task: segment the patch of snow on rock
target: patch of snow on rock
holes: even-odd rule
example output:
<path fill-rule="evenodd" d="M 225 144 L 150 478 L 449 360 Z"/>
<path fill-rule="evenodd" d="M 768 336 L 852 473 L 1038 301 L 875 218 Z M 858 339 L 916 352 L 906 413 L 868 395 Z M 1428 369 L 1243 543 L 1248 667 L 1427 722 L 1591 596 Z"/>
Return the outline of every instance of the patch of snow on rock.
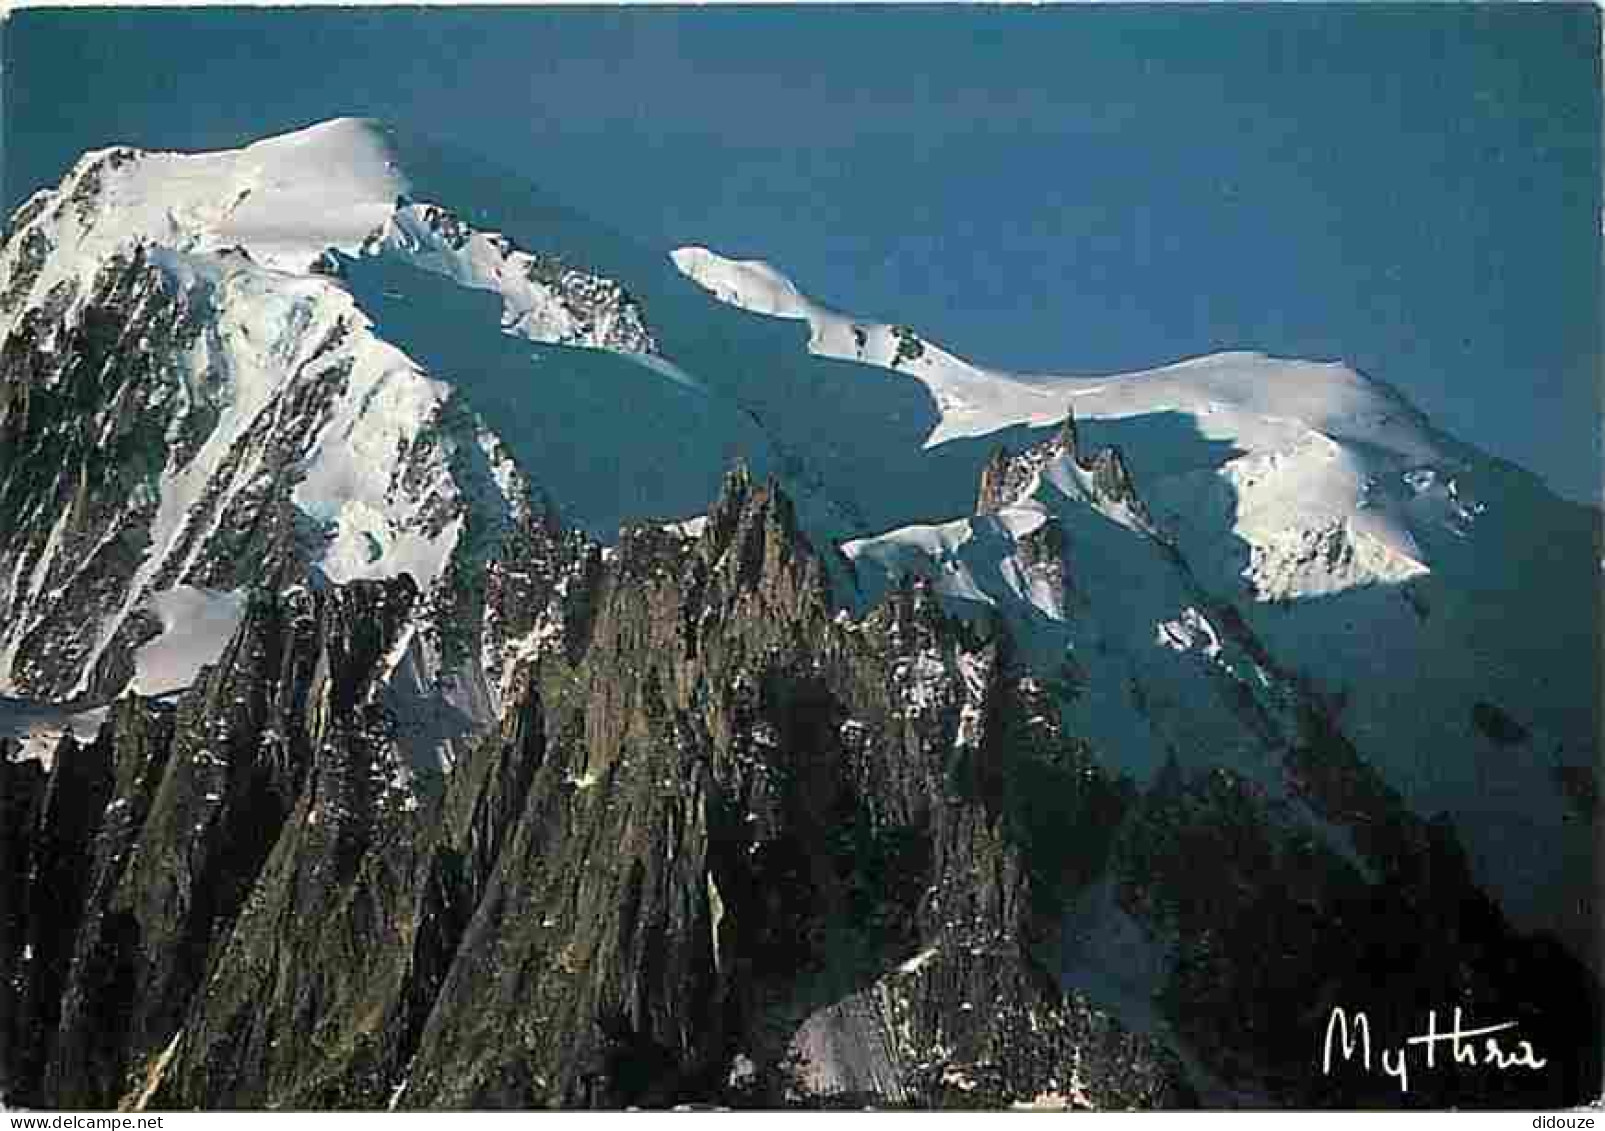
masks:
<path fill-rule="evenodd" d="M 135 674 L 129 688 L 142 695 L 158 695 L 188 687 L 195 681 L 202 667 L 214 663 L 238 627 L 246 607 L 243 593 L 219 592 L 183 585 L 151 595 L 150 605 L 163 627 L 162 634 L 134 652 Z"/>

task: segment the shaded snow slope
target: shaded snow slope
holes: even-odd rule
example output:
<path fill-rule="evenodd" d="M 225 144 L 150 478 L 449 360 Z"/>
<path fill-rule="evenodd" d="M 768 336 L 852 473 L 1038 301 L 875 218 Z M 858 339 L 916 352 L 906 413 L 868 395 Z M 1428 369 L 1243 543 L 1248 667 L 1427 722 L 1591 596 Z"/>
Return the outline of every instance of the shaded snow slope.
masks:
<path fill-rule="evenodd" d="M 255 585 L 411 576 L 424 596 L 408 659 L 394 668 L 410 689 L 395 711 L 437 737 L 483 730 L 496 716 L 514 664 L 534 657 L 537 608 L 488 609 L 474 579 L 550 507 L 606 543 L 625 520 L 681 520 L 704 510 L 732 461 L 785 479 L 816 530 L 859 529 L 794 449 L 778 449 L 750 405 L 669 356 L 649 320 L 658 306 L 675 326 L 664 339 L 698 371 L 757 374 L 797 352 L 683 280 L 671 265 L 492 168 L 379 123 L 344 118 L 221 154 L 163 154 L 121 148 L 85 155 L 56 190 L 39 194 L 13 216 L 0 245 L 0 334 L 14 388 L 0 389 L 0 431 L 49 453 L 58 413 L 74 434 L 58 465 L 0 457 L 0 503 L 16 507 L 14 535 L 0 550 L 0 690 L 50 698 L 164 690 L 191 678 L 221 650 L 242 592 Z M 117 461 L 79 460 L 74 451 L 110 444 Z M 537 584 L 514 569 L 500 589 Z"/>
<path fill-rule="evenodd" d="M 878 366 L 924 385 L 935 407 L 919 437 L 932 467 L 982 434 L 1015 450 L 1043 441 L 1045 427 L 1072 409 L 1085 435 L 1124 450 L 1154 533 L 1186 563 L 1182 574 L 1157 564 L 1147 535 L 1063 489 L 1076 463 L 1062 458 L 1033 480 L 1015 509 L 932 526 L 934 514 L 846 546 L 871 592 L 911 567 L 928 574 L 952 602 L 993 604 L 1035 631 L 1039 651 L 1063 645 L 1066 657 L 1097 656 L 1071 710 L 1072 726 L 1129 769 L 1151 774 L 1169 749 L 1209 760 L 1216 754 L 1206 697 L 1169 677 L 1179 660 L 1193 665 L 1192 679 L 1222 663 L 1222 639 L 1199 595 L 1233 603 L 1281 668 L 1328 703 L 1352 741 L 1421 814 L 1453 813 L 1478 875 L 1523 922 L 1587 938 L 1589 910 L 1574 901 L 1591 884 L 1591 811 L 1564 782 L 1590 773 L 1598 752 L 1599 515 L 1553 496 L 1533 477 L 1442 435 L 1395 391 L 1344 366 L 1227 352 L 1142 372 L 1088 378 L 1007 374 L 968 363 L 905 328 L 852 319 L 806 297 L 773 266 L 686 248 L 675 253 L 676 266 L 720 300 L 755 313 L 808 322 L 811 352 Z M 1022 510 L 1049 509 L 1063 520 L 1072 589 L 1062 625 L 1019 582 L 1018 550 L 1006 528 Z M 1519 720 L 1520 741 L 1491 737 L 1480 724 L 1496 710 Z M 1239 662 L 1236 677 L 1257 694 L 1260 675 Z M 1165 730 L 1169 702 L 1179 729 Z"/>
<path fill-rule="evenodd" d="M 503 298 L 503 328 L 529 339 L 651 352 L 654 346 L 640 309 L 619 283 L 551 252 L 522 250 L 500 232 L 477 227 L 442 201 L 414 198 L 430 184 L 450 190 L 436 170 L 451 163 L 425 142 L 368 119 L 342 118 L 231 151 L 191 154 L 150 152 L 120 147 L 87 153 L 55 190 L 39 193 L 20 210 L 15 228 L 32 232 L 15 244 L 14 258 L 25 260 L 30 239 L 49 241 L 50 253 L 36 270 L 16 270 L 0 316 L 22 309 L 29 295 L 45 295 L 68 280 L 83 288 L 96 262 L 139 242 L 193 255 L 236 252 L 273 271 L 296 275 L 328 269 L 328 251 L 393 257 Z"/>
<path fill-rule="evenodd" d="M 589 344 L 645 363 L 625 365 L 643 384 L 670 385 L 684 375 L 649 355 L 652 343 L 623 287 L 569 262 L 537 257 L 439 207 L 408 201 L 397 136 L 376 124 L 345 119 L 220 155 L 147 154 L 121 149 L 85 156 L 56 191 L 39 195 L 13 217 L 0 248 L 0 321 L 13 388 L 0 390 L 0 428 L 17 452 L 35 444 L 60 466 L 0 457 L 0 485 L 15 528 L 0 553 L 0 689 L 42 697 L 107 696 L 127 685 L 148 694 L 184 685 L 217 656 L 236 623 L 243 588 L 262 584 L 411 576 L 423 594 L 402 717 L 431 719 L 428 760 L 449 761 L 452 742 L 484 729 L 498 712 L 505 644 L 475 589 L 462 587 L 545 502 L 471 403 L 381 334 L 350 283 L 335 277 L 343 253 L 433 279 L 453 293 L 491 292 L 471 323 L 453 326 L 464 339 Z M 82 402 L 65 420 L 74 438 L 51 442 L 55 414 Z M 114 461 L 75 457 L 91 444 L 119 453 Z M 679 512 L 701 509 L 709 493 L 699 491 Z M 103 353 L 118 365 L 97 371 Z"/>
<path fill-rule="evenodd" d="M 377 123 L 344 118 L 227 153 L 186 155 L 101 150 L 15 213 L 0 245 L 0 436 L 39 445 L 71 433 L 59 467 L 0 461 L 0 509 L 13 529 L 0 550 L 0 691 L 43 700 L 175 687 L 217 654 L 243 591 L 262 585 L 412 576 L 422 597 L 389 669 L 394 712 L 414 734 L 414 761 L 450 761 L 453 742 L 493 722 L 516 667 L 561 636 L 557 622 L 520 590 L 494 611 L 472 580 L 496 571 L 504 547 L 540 533 L 547 505 L 603 543 L 626 521 L 680 522 L 705 511 L 732 460 L 782 481 L 814 539 L 844 546 L 864 602 L 912 571 L 927 574 L 955 609 L 999 609 L 1107 764 L 1146 780 L 1172 756 L 1189 768 L 1224 763 L 1279 791 L 1288 699 L 1312 694 L 1420 813 L 1454 812 L 1480 876 L 1533 925 L 1554 925 L 1589 868 L 1587 790 L 1573 787 L 1598 754 L 1598 515 L 1555 499 L 1534 479 L 1441 435 L 1396 392 L 1344 366 L 1231 352 L 1128 375 L 1027 376 L 974 365 L 909 328 L 854 318 L 808 298 L 775 267 L 690 247 L 662 257 L 544 197 L 514 176 Z M 1005 496 L 977 507 L 977 486 L 996 446 L 1039 454 L 991 484 Z M 1071 408 L 1086 438 L 1076 454 L 1041 447 Z M 548 545 L 551 570 L 578 567 Z"/>
<path fill-rule="evenodd" d="M 244 612 L 243 594 L 215 592 L 181 584 L 152 596 L 151 603 L 162 627 L 161 635 L 135 652 L 135 674 L 129 688 L 142 695 L 153 696 L 188 687 L 195 682 L 202 667 L 216 659 L 238 628 Z"/>
<path fill-rule="evenodd" d="M 772 266 L 762 262 L 724 260 L 705 248 L 683 248 L 673 254 L 679 268 L 720 300 L 759 313 L 809 322 L 809 350 L 821 356 L 896 369 L 927 387 L 939 415 L 922 442 L 928 449 L 1018 426 L 1041 427 L 1056 424 L 1070 408 L 1082 419 L 1119 419 L 1171 412 L 1189 418 L 1200 440 L 1232 446 L 1233 458 L 1202 468 L 1178 467 L 1171 453 L 1144 449 L 1142 462 L 1151 476 L 1198 470 L 1225 475 L 1237 499 L 1231 532 L 1256 550 L 1249 574 L 1264 596 L 1296 596 L 1380 580 L 1398 581 L 1425 570 L 1413 528 L 1417 523 L 1464 521 L 1473 511 L 1446 489 L 1461 462 L 1455 446 L 1433 432 L 1424 418 L 1394 393 L 1341 365 L 1282 360 L 1251 353 L 1220 354 L 1145 372 L 1095 378 L 1023 376 L 979 367 L 941 349 L 910 329 L 852 319 L 806 298 Z M 1408 474 L 1440 486 L 1436 495 L 1413 494 L 1408 506 L 1377 489 L 1386 480 Z M 1302 569 L 1316 548 L 1343 559 L 1343 571 Z M 1170 500 L 1162 486 L 1148 500 L 1160 509 Z"/>
<path fill-rule="evenodd" d="M 328 246 L 356 251 L 370 234 L 383 225 L 409 181 L 396 165 L 393 148 L 383 130 L 361 119 L 338 119 L 298 132 L 261 141 L 240 150 L 198 154 L 154 153 L 119 147 L 85 153 L 56 190 L 41 193 L 21 209 L 22 215 L 37 207 L 49 225 L 56 252 L 35 283 L 40 293 L 132 240 L 142 240 L 183 252 L 212 252 L 241 247 L 264 266 L 292 273 L 305 272 Z"/>

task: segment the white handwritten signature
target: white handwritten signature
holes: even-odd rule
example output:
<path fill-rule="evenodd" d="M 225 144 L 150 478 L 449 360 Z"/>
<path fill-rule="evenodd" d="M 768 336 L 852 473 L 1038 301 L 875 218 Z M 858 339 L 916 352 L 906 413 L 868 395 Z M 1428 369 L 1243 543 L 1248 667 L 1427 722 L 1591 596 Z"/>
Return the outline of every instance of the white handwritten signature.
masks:
<path fill-rule="evenodd" d="M 1426 1070 L 1436 1070 L 1439 1046 L 1449 1045 L 1450 1061 L 1458 1066 L 1493 1068 L 1500 1071 L 1519 1069 L 1537 1070 L 1547 1066 L 1547 1061 L 1536 1054 L 1530 1042 L 1521 1039 L 1511 1048 L 1492 1035 L 1516 1029 L 1520 1022 L 1511 1021 L 1471 1028 L 1463 1027 L 1463 1010 L 1458 1006 L 1453 1009 L 1452 1028 L 1439 1032 L 1437 1010 L 1428 1010 L 1425 1032 L 1408 1037 L 1401 1045 L 1381 1049 L 1379 1061 L 1382 1071 L 1398 1081 L 1401 1093 L 1408 1093 L 1412 1049 L 1424 1046 Z M 1342 1006 L 1332 1009 L 1325 1031 L 1322 1049 L 1322 1075 L 1332 1075 L 1335 1052 L 1344 1064 L 1358 1057 L 1360 1065 L 1365 1072 L 1373 1071 L 1373 1045 L 1369 1019 L 1363 1010 L 1350 1015 Z"/>

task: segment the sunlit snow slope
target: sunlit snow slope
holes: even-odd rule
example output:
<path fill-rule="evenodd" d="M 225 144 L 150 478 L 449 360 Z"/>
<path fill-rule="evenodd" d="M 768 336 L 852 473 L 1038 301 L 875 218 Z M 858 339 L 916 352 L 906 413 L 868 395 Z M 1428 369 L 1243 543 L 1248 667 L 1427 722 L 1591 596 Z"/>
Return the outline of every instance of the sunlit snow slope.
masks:
<path fill-rule="evenodd" d="M 344 118 L 225 153 L 171 154 L 116 148 L 85 155 L 55 190 L 38 193 L 13 216 L 0 246 L 0 337 L 13 383 L 0 404 L 0 508 L 9 534 L 0 547 L 0 691 L 38 698 L 103 698 L 126 687 L 154 695 L 189 684 L 235 631 L 245 589 L 310 576 L 336 583 L 409 574 L 428 598 L 412 648 L 436 717 L 456 719 L 461 734 L 483 729 L 497 714 L 513 656 L 527 656 L 526 626 L 503 624 L 462 579 L 489 568 L 552 507 L 606 540 L 627 517 L 683 518 L 704 508 L 732 459 L 767 474 L 773 461 L 758 425 L 661 356 L 642 306 L 620 282 L 581 259 L 592 249 L 613 263 L 622 258 L 616 236 L 380 123 Z M 486 201 L 519 224 L 523 246 L 487 223 Z M 460 214 L 437 198 L 475 202 Z"/>
<path fill-rule="evenodd" d="M 781 481 L 838 575 L 840 600 L 859 611 L 911 572 L 925 573 L 955 610 L 998 610 L 1062 703 L 1068 723 L 1111 767 L 1147 781 L 1165 765 L 1230 765 L 1278 796 L 1297 794 L 1283 759 L 1302 704 L 1313 700 L 1421 814 L 1452 813 L 1480 876 L 1516 914 L 1577 936 L 1592 912 L 1573 898 L 1588 886 L 1599 720 L 1597 513 L 1556 499 L 1535 478 L 1444 436 L 1393 390 L 1342 365 L 1226 353 L 1138 373 L 1092 377 L 1020 375 L 973 365 L 908 327 L 854 318 L 807 297 L 775 267 L 689 247 L 663 257 L 573 213 L 507 174 L 375 122 L 345 118 L 220 154 L 94 152 L 10 218 L 0 257 L 0 695 L 83 706 L 131 689 L 157 695 L 191 683 L 234 634 L 254 589 L 410 577 L 423 596 L 386 667 L 387 694 L 418 763 L 444 763 L 498 718 L 521 666 L 558 643 L 569 573 L 586 569 L 584 537 L 557 534 L 551 516 L 605 544 L 624 522 L 683 523 L 706 510 L 733 461 Z M 1341 847 L 1347 834 L 1310 817 L 1312 830 Z"/>
<path fill-rule="evenodd" d="M 898 528 L 846 546 L 863 574 L 894 577 L 918 566 L 953 600 L 998 606 L 1072 657 L 1098 654 L 1091 682 L 1069 707 L 1076 726 L 1129 767 L 1152 774 L 1173 751 L 1186 763 L 1221 756 L 1202 684 L 1177 683 L 1178 657 L 1202 673 L 1227 667 L 1256 692 L 1266 674 L 1246 656 L 1233 657 L 1200 595 L 1233 602 L 1289 679 L 1322 695 L 1362 753 L 1424 814 L 1453 813 L 1480 876 L 1531 924 L 1567 920 L 1583 933 L 1587 914 L 1566 899 L 1589 884 L 1591 802 L 1568 785 L 1588 776 L 1598 748 L 1598 514 L 1550 494 L 1535 478 L 1446 437 L 1393 390 L 1344 366 L 1229 352 L 1136 373 L 1092 377 L 1034 376 L 989 370 L 945 351 L 910 329 L 851 318 L 810 299 L 770 264 L 724 258 L 705 248 L 683 248 L 672 256 L 679 269 L 722 301 L 758 314 L 807 322 L 813 354 L 881 366 L 923 383 L 937 411 L 921 441 L 934 458 L 972 437 L 994 436 L 1018 448 L 1047 434 L 1040 429 L 1073 412 L 1085 437 L 1123 449 L 1152 530 L 1147 534 L 1062 478 L 1085 473 L 1059 454 L 1021 491 L 1018 504 L 992 515 Z M 1016 546 L 1022 526 L 1046 511 L 1065 522 L 1070 595 L 1059 610 L 1028 584 Z M 1174 548 L 1184 569 L 1160 566 L 1173 555 L 1143 550 L 1142 543 Z M 1518 721 L 1523 738 L 1485 723 L 1506 715 Z M 1169 724 L 1164 717 L 1179 694 L 1182 708 Z"/>

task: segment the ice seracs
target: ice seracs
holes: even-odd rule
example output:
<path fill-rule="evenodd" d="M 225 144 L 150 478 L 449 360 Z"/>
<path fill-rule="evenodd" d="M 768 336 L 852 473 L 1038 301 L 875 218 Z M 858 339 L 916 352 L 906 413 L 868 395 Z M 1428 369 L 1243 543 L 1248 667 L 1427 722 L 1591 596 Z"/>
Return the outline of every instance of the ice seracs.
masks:
<path fill-rule="evenodd" d="M 1391 391 L 1342 365 L 1278 359 L 1251 352 L 1222 353 L 1147 371 L 1093 378 L 1010 373 L 975 365 L 921 338 L 917 357 L 898 349 L 914 331 L 850 318 L 806 297 L 774 267 L 763 262 L 726 260 L 706 248 L 683 248 L 672 257 L 681 271 L 722 301 L 756 313 L 807 320 L 813 329 L 809 349 L 823 356 L 894 368 L 926 384 L 940 415 L 925 444 L 931 447 L 1020 425 L 1047 427 L 1063 419 L 1066 404 L 1083 420 L 1130 420 L 1173 416 L 1186 427 L 1152 431 L 1142 446 L 1145 500 L 1182 535 L 1197 502 L 1219 501 L 1233 511 L 1228 532 L 1257 550 L 1242 576 L 1264 593 L 1285 596 L 1336 589 L 1405 577 L 1428 569 L 1411 528 L 1416 522 L 1448 522 L 1449 508 L 1403 507 L 1367 494 L 1367 483 L 1404 473 L 1452 476 L 1460 461 L 1420 414 Z M 1287 538 L 1299 544 L 1337 526 L 1362 547 L 1346 556 L 1342 572 L 1306 577 L 1288 561 Z M 1060 471 L 1076 473 L 1073 460 Z"/>
<path fill-rule="evenodd" d="M 905 525 L 849 542 L 845 548 L 871 592 L 913 569 L 950 603 L 1013 610 L 1016 627 L 1046 655 L 1097 656 L 1071 717 L 1077 730 L 1138 774 L 1152 774 L 1164 760 L 1167 732 L 1252 776 L 1264 774 L 1263 754 L 1242 743 L 1242 726 L 1203 708 L 1198 677 L 1217 671 L 1259 700 L 1280 678 L 1220 634 L 1221 622 L 1200 599 L 1227 603 L 1288 674 L 1334 703 L 1346 733 L 1418 813 L 1453 812 L 1479 878 L 1521 921 L 1582 937 L 1587 928 L 1564 893 L 1586 883 L 1590 854 L 1570 823 L 1549 757 L 1574 766 L 1598 745 L 1586 703 L 1598 700 L 1591 646 L 1576 629 L 1576 611 L 1597 608 L 1597 519 L 1557 499 L 1532 480 L 1444 435 L 1390 387 L 1343 365 L 1231 351 L 1132 373 L 1083 377 L 1009 373 L 966 362 L 907 329 L 851 318 L 806 297 L 772 265 L 725 259 L 707 249 L 685 249 L 674 256 L 680 270 L 720 301 L 758 313 L 808 321 L 811 353 L 893 369 L 924 384 L 936 413 L 924 445 L 934 451 L 1011 428 L 1052 428 L 1071 407 L 1084 432 L 1132 452 L 1139 510 L 1112 505 L 1084 460 L 1050 452 L 1020 475 L 999 466 L 981 510 L 1047 507 L 1063 520 L 1075 601 L 1066 621 L 1016 584 L 1019 543 L 974 517 Z M 1546 728 L 1543 758 L 1519 759 L 1469 737 L 1477 695 L 1518 704 Z M 1111 655 L 1127 656 L 1138 697 L 1109 671 Z M 1185 568 L 1165 564 L 1169 546 Z"/>
<path fill-rule="evenodd" d="M 1277 788 L 1280 763 L 1258 725 L 1287 688 L 1308 689 L 1417 810 L 1482 814 L 1463 831 L 1481 880 L 1536 909 L 1570 882 L 1547 877 L 1540 829 L 1566 813 L 1551 779 L 1593 749 L 1595 688 L 1583 658 L 1599 581 L 1590 540 L 1579 583 L 1565 567 L 1592 531 L 1526 481 L 1438 432 L 1395 391 L 1343 365 L 1229 352 L 1125 375 L 1022 375 L 971 363 L 912 327 L 852 317 L 807 296 L 774 265 L 683 247 L 666 262 L 491 176 L 470 175 L 385 125 L 343 119 L 220 154 L 98 151 L 15 213 L 0 245 L 0 438 L 41 445 L 65 426 L 81 452 L 117 447 L 116 466 L 84 459 L 12 479 L 0 449 L 0 502 L 16 535 L 0 546 L 0 694 L 59 699 L 174 688 L 217 655 L 243 591 L 412 578 L 417 613 L 384 661 L 382 699 L 415 738 L 414 765 L 494 723 L 524 667 L 566 643 L 561 577 L 590 567 L 535 531 L 543 493 L 575 536 L 607 542 L 622 522 L 668 525 L 694 539 L 724 468 L 738 458 L 783 481 L 816 545 L 840 544 L 826 566 L 853 615 L 913 574 L 954 611 L 1001 616 L 1086 740 L 1123 773 L 1145 782 L 1178 750 Z M 1495 703 L 1530 734 L 1520 756 L 1485 742 L 1468 721 L 1477 702 Z M 911 662 L 905 689 L 918 709 L 930 684 Z M 746 317 L 736 308 L 809 326 L 807 354 L 794 327 Z"/>
<path fill-rule="evenodd" d="M 294 527 L 295 555 L 335 583 L 408 574 L 429 593 L 454 557 L 483 553 L 486 540 L 526 503 L 530 486 L 497 438 L 476 423 L 455 386 L 408 355 L 413 343 L 376 323 L 377 308 L 342 278 L 355 259 L 384 260 L 391 271 L 417 271 L 498 297 L 502 312 L 457 333 L 598 348 L 656 366 L 650 380 L 690 381 L 660 357 L 642 309 L 619 282 L 570 258 L 518 247 L 497 231 L 480 229 L 446 205 L 414 198 L 413 160 L 439 164 L 426 145 L 372 120 L 344 118 L 226 152 L 186 154 L 113 148 L 84 155 L 56 189 L 40 192 L 14 214 L 0 245 L 0 339 L 33 351 L 27 383 L 47 390 L 68 378 L 74 362 L 62 345 L 112 303 L 131 338 L 116 348 L 145 352 L 149 369 L 100 406 L 95 443 L 106 443 L 134 420 L 152 420 L 164 434 L 166 464 L 121 500 L 125 514 L 87 554 L 72 509 L 56 513 L 41 549 L 17 551 L 0 578 L 0 691 L 41 683 L 43 672 L 18 677 L 17 666 L 47 630 L 63 636 L 65 607 L 120 540 L 143 543 L 119 593 L 79 616 L 73 640 L 50 646 L 46 668 L 75 668 L 77 679 L 51 693 L 85 695 L 102 688 L 132 641 L 141 652 L 134 687 L 148 694 L 214 657 L 227 635 L 225 618 L 209 618 L 211 654 L 203 656 L 195 632 L 176 642 L 142 641 L 146 624 L 174 634 L 163 613 L 196 593 L 265 583 L 283 563 L 255 560 L 243 547 L 272 523 Z M 27 395 L 14 404 L 0 397 L 0 418 L 26 419 Z"/>

